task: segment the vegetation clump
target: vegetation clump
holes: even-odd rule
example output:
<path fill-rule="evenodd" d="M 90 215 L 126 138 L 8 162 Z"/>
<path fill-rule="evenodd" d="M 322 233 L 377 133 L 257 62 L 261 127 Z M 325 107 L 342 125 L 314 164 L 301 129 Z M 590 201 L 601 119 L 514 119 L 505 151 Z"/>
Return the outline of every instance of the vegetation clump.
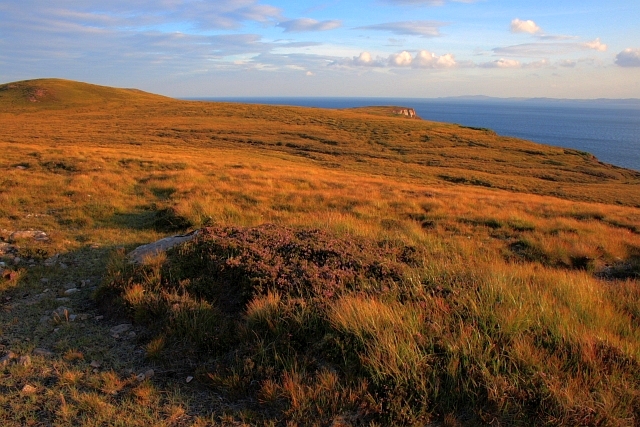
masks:
<path fill-rule="evenodd" d="M 587 287 L 609 306 L 617 296 L 603 293 L 575 273 L 555 276 L 515 266 L 489 271 L 456 262 L 443 269 L 434 265 L 422 251 L 402 243 L 358 238 L 341 238 L 323 231 L 267 225 L 252 228 L 230 227 L 205 228 L 199 237 L 142 266 L 115 269 L 107 290 L 118 295 L 139 321 L 146 322 L 157 331 L 153 343 L 162 342 L 165 361 L 177 352 L 188 355 L 201 366 L 211 388 L 256 410 L 265 422 L 283 416 L 298 423 L 315 416 L 321 426 L 346 417 L 356 424 L 376 423 L 412 425 L 447 419 L 465 424 L 496 421 L 511 425 L 582 424 L 616 424 L 635 415 L 640 403 L 640 366 L 636 341 L 632 349 L 622 344 L 623 336 L 638 336 L 638 327 L 620 318 L 608 327 L 606 315 L 584 298 Z M 563 306 L 559 312 L 545 310 L 555 304 Z"/>

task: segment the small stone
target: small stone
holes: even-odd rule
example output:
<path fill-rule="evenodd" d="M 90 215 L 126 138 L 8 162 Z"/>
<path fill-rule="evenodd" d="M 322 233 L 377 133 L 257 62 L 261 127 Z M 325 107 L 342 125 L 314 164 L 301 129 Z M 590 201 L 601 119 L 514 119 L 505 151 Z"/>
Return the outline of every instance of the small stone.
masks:
<path fill-rule="evenodd" d="M 91 371 L 95 374 L 99 373 L 99 369 L 96 368 Z"/>
<path fill-rule="evenodd" d="M 88 314 L 79 314 L 77 317 L 78 320 L 81 321 L 85 321 L 89 319 L 90 317 L 90 315 Z"/>
<path fill-rule="evenodd" d="M 137 375 L 136 378 L 139 382 L 141 382 L 145 380 L 145 374 L 143 373 L 141 373 Z"/>
<path fill-rule="evenodd" d="M 99 368 L 101 367 L 101 363 L 95 360 L 92 360 L 90 364 L 91 367 L 95 368 Z"/>
<path fill-rule="evenodd" d="M 27 367 L 31 365 L 32 363 L 30 356 L 26 355 L 19 357 L 18 364 L 21 366 Z"/>
<path fill-rule="evenodd" d="M 59 254 L 55 254 L 55 255 L 45 260 L 44 263 L 45 266 L 50 267 L 54 266 L 57 262 L 58 260 Z"/>
<path fill-rule="evenodd" d="M 0 268 L 2 268 L 6 267 L 6 263 L 4 262 L 0 262 Z"/>
<path fill-rule="evenodd" d="M 53 357 L 54 355 L 54 353 L 47 349 L 41 348 L 35 348 L 32 353 L 32 354 L 36 356 L 47 357 Z"/>
<path fill-rule="evenodd" d="M 22 389 L 22 393 L 29 395 L 31 394 L 35 394 L 37 390 L 37 388 L 31 385 L 27 384 Z"/>
<path fill-rule="evenodd" d="M 14 265 L 17 265 L 22 261 L 20 257 L 14 257 L 13 261 Z"/>
<path fill-rule="evenodd" d="M 133 331 L 131 331 L 127 334 L 129 338 L 134 338 L 136 337 L 136 333 Z"/>
<path fill-rule="evenodd" d="M 65 290 L 64 294 L 67 295 L 72 295 L 78 292 L 80 290 L 76 288 L 73 288 Z"/>
<path fill-rule="evenodd" d="M 120 334 L 128 331 L 133 326 L 130 324 L 121 324 L 111 328 L 110 331 L 111 334 Z"/>
<path fill-rule="evenodd" d="M 44 289 L 42 293 L 45 294 L 51 291 L 49 290 L 51 289 L 47 288 L 45 289 Z"/>
<path fill-rule="evenodd" d="M 186 383 L 190 383 L 194 378 L 193 376 L 188 376 L 186 379 Z"/>
<path fill-rule="evenodd" d="M 30 230 L 24 231 L 17 231 L 11 234 L 9 238 L 10 241 L 14 242 L 18 240 L 33 239 L 37 241 L 45 241 L 49 239 L 46 233 L 42 231 Z"/>
<path fill-rule="evenodd" d="M 69 315 L 69 320 L 70 322 L 74 322 L 77 318 L 78 316 L 74 314 L 70 314 L 72 315 Z"/>
<path fill-rule="evenodd" d="M 100 315 L 98 316 L 96 316 L 95 319 L 96 321 L 100 321 L 104 319 L 104 316 Z"/>
<path fill-rule="evenodd" d="M 155 373 L 153 369 L 148 369 L 144 374 L 144 375 L 146 379 L 150 379 L 150 378 L 154 377 Z"/>
<path fill-rule="evenodd" d="M 0 359 L 0 366 L 5 367 L 3 366 L 7 366 L 10 362 L 12 360 L 18 357 L 17 356 L 17 355 L 11 351 L 9 351 L 6 355 L 1 358 Z"/>

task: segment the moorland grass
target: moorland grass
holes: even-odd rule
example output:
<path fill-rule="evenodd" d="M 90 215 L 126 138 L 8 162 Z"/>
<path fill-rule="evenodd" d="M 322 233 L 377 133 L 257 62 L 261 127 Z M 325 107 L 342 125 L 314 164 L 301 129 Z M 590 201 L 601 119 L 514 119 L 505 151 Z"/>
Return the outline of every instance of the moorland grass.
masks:
<path fill-rule="evenodd" d="M 633 425 L 640 419 L 639 325 L 640 225 L 639 173 L 600 163 L 589 154 L 497 136 L 489 131 L 389 116 L 381 109 L 341 111 L 178 101 L 132 91 L 87 86 L 73 82 L 44 80 L 0 87 L 0 151 L 0 238 L 8 240 L 11 229 L 43 229 L 52 239 L 47 242 L 20 241 L 19 256 L 39 262 L 58 252 L 71 268 L 18 265 L 18 275 L 0 281 L 1 294 L 16 300 L 58 284 L 106 275 L 97 302 L 109 316 L 125 316 L 146 328 L 133 347 L 119 348 L 97 322 L 82 328 L 64 318 L 57 325 L 39 324 L 39 317 L 60 305 L 50 298 L 1 311 L 4 348 L 27 353 L 35 346 L 51 346 L 60 356 L 50 360 L 35 357 L 32 368 L 11 365 L 3 371 L 0 419 L 11 425 L 47 422 L 63 425 L 225 424 L 268 425 L 394 424 Z M 212 228 L 199 239 L 138 267 L 127 264 L 126 250 L 169 234 L 207 226 Z M 151 363 L 162 373 L 140 384 L 130 371 Z M 23 396 L 21 388 L 30 382 L 47 391 L 36 397 Z M 108 361 L 97 375 L 89 364 L 95 358 Z M 96 309 L 95 304 L 77 296 L 72 302 Z M 187 374 L 197 377 L 189 386 L 183 383 Z"/>

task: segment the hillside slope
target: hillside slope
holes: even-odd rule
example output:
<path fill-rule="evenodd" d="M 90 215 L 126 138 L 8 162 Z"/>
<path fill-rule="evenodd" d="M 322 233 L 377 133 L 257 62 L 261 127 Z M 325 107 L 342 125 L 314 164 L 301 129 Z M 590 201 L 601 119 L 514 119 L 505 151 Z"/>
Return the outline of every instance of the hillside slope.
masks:
<path fill-rule="evenodd" d="M 180 101 L 125 89 L 114 89 L 60 80 L 39 80 L 3 85 L 0 89 L 0 111 L 13 115 L 5 125 L 6 135 L 16 142 L 32 142 L 44 133 L 57 145 L 77 143 L 102 145 L 133 144 L 179 147 L 226 148 L 291 155 L 316 166 L 407 179 L 422 183 L 452 183 L 555 196 L 570 199 L 640 206 L 640 192 L 631 191 L 640 183 L 640 173 L 602 163 L 588 153 L 499 136 L 488 130 L 479 130 L 456 125 L 380 115 L 378 110 L 355 110 L 341 111 L 294 107 Z M 41 124 L 36 128 L 31 125 L 36 120 Z"/>
<path fill-rule="evenodd" d="M 83 106 L 106 108 L 113 107 L 118 104 L 160 101 L 165 98 L 159 95 L 154 95 L 135 89 L 120 89 L 60 79 L 37 79 L 33 80 L 14 82 L 0 85 L 0 112 L 7 111 L 14 111 L 28 108 L 32 111 L 44 109 L 62 109 Z"/>
<path fill-rule="evenodd" d="M 637 425 L 640 417 L 640 225 L 638 173 L 600 163 L 588 154 L 495 135 L 492 131 L 401 117 L 385 108 L 339 111 L 304 108 L 180 101 L 131 91 L 61 81 L 34 81 L 5 89 L 0 115 L 0 426 L 48 425 L 315 426 Z M 127 256 L 135 247 L 179 233 L 192 240 L 134 265 Z"/>

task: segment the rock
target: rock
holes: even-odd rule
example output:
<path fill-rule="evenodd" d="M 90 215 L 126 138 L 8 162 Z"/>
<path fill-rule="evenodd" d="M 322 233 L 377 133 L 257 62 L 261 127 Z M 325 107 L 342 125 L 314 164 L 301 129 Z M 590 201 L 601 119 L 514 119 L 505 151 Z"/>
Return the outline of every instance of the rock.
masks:
<path fill-rule="evenodd" d="M 96 369 L 101 367 L 101 363 L 95 360 L 92 360 L 90 364 L 91 367 L 96 368 Z"/>
<path fill-rule="evenodd" d="M 22 393 L 27 395 L 34 394 L 37 392 L 37 388 L 31 385 L 27 384 L 22 389 Z"/>
<path fill-rule="evenodd" d="M 37 230 L 25 230 L 23 231 L 16 231 L 11 234 L 9 238 L 9 242 L 14 242 L 20 240 L 32 239 L 38 241 L 46 241 L 50 239 L 45 232 Z"/>
<path fill-rule="evenodd" d="M 11 351 L 9 351 L 6 355 L 1 358 L 0 359 L 0 366 L 3 367 L 7 366 L 13 359 L 17 358 L 17 355 Z"/>
<path fill-rule="evenodd" d="M 118 335 L 128 331 L 133 326 L 130 324 L 122 324 L 111 328 L 109 332 L 113 335 Z"/>
<path fill-rule="evenodd" d="M 32 365 L 31 357 L 27 355 L 26 355 L 19 357 L 18 364 L 21 366 L 27 367 Z"/>
<path fill-rule="evenodd" d="M 179 244 L 193 240 L 200 233 L 200 229 L 185 235 L 178 235 L 165 238 L 150 244 L 140 246 L 128 254 L 128 256 L 132 263 L 136 263 L 139 264 L 144 263 L 145 258 L 159 254 Z"/>
<path fill-rule="evenodd" d="M 57 262 L 60 254 L 56 254 L 51 257 L 45 260 L 44 263 L 45 266 L 50 267 L 54 266 Z"/>
<path fill-rule="evenodd" d="M 96 316 L 95 319 L 96 321 L 100 321 L 104 319 L 104 316 L 100 315 L 98 316 Z"/>
<path fill-rule="evenodd" d="M 136 333 L 133 331 L 131 331 L 127 334 L 128 338 L 134 338 L 136 337 Z"/>
<path fill-rule="evenodd" d="M 0 262 L 0 268 L 4 268 L 6 267 L 6 263 L 4 262 Z"/>
<path fill-rule="evenodd" d="M 143 373 L 141 373 L 136 376 L 137 380 L 141 382 L 147 379 L 151 379 L 155 374 L 154 370 L 153 369 L 149 369 Z"/>
<path fill-rule="evenodd" d="M 80 290 L 76 288 L 72 288 L 64 291 L 64 295 L 72 295 L 78 292 Z"/>
<path fill-rule="evenodd" d="M 14 257 L 13 260 L 13 264 L 16 265 L 17 265 L 23 260 L 19 257 Z"/>
<path fill-rule="evenodd" d="M 79 314 L 77 317 L 78 320 L 81 321 L 85 321 L 89 319 L 90 317 L 90 315 L 88 314 Z"/>
<path fill-rule="evenodd" d="M 77 318 L 77 315 L 73 314 L 70 314 L 68 318 L 70 322 L 74 322 Z"/>
<path fill-rule="evenodd" d="M 47 357 L 53 357 L 54 355 L 54 353 L 47 349 L 41 348 L 35 348 L 32 353 L 32 354 L 36 356 Z"/>
<path fill-rule="evenodd" d="M 194 378 L 193 376 L 188 376 L 186 379 L 186 383 L 190 383 Z"/>

